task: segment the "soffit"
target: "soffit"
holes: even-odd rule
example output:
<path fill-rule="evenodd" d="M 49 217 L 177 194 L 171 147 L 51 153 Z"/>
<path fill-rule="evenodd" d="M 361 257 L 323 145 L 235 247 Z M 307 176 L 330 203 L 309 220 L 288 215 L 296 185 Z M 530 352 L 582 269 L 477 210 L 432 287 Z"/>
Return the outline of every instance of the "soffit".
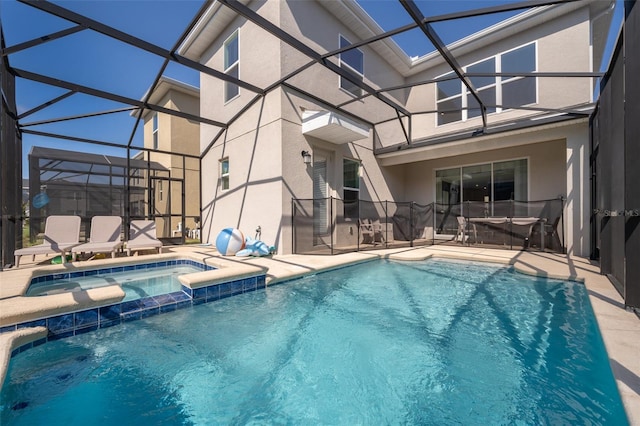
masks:
<path fill-rule="evenodd" d="M 376 156 L 382 166 L 391 166 L 450 157 L 513 147 L 566 138 L 568 133 L 574 128 L 588 126 L 589 118 L 574 119 L 556 122 L 488 135 L 471 137 L 461 137 L 457 140 L 453 140 L 449 142 L 423 146 L 381 154 Z"/>
<path fill-rule="evenodd" d="M 196 98 L 199 98 L 199 89 L 195 87 L 176 80 L 170 79 L 163 76 L 160 80 L 149 100 L 150 103 L 159 103 L 162 98 L 171 90 L 177 91 Z"/>
<path fill-rule="evenodd" d="M 217 2 L 213 2 L 197 23 L 187 38 L 179 48 L 178 53 L 194 61 L 199 61 L 202 56 L 209 47 L 238 15 L 233 11 Z M 251 0 L 239 0 L 240 4 L 247 5 Z"/>
<path fill-rule="evenodd" d="M 320 1 L 319 3 L 355 34 L 361 40 L 367 39 L 376 35 L 384 33 L 384 31 L 356 2 L 336 1 Z M 403 75 L 409 71 L 411 60 L 401 48 L 392 39 L 389 38 L 367 45 L 378 53 L 381 57 Z"/>
<path fill-rule="evenodd" d="M 303 112 L 302 127 L 302 131 L 303 135 L 312 136 L 330 142 L 337 144 L 342 144 L 364 139 L 369 137 L 370 127 L 356 122 L 338 113 L 327 111 L 314 111 L 308 110 Z"/>

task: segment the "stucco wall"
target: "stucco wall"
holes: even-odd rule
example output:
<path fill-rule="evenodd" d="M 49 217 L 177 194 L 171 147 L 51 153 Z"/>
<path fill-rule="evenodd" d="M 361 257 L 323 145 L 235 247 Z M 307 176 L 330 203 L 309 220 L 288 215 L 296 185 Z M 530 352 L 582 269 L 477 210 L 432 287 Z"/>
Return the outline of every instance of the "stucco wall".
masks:
<path fill-rule="evenodd" d="M 203 230 L 202 241 L 214 243 L 221 229 L 228 227 L 238 228 L 247 236 L 254 237 L 256 226 L 262 226 L 262 240 L 271 245 L 279 242 L 279 234 L 281 214 L 282 171 L 281 144 L 281 122 L 266 118 L 263 112 L 274 109 L 273 105 L 280 105 L 278 93 L 273 92 L 251 108 L 251 110 L 230 126 L 229 131 L 219 140 L 202 160 L 202 186 L 203 208 L 202 218 Z M 229 158 L 229 190 L 222 190 L 220 184 L 220 166 L 219 161 L 223 158 Z"/>
<path fill-rule="evenodd" d="M 589 15 L 588 8 L 583 8 L 520 33 L 511 33 L 508 38 L 457 57 L 459 64 L 463 67 L 495 55 L 535 41 L 537 45 L 537 68 L 539 72 L 586 72 L 590 71 L 589 32 Z M 538 77 L 538 102 L 534 106 L 545 108 L 556 108 L 586 103 L 591 101 L 591 80 L 586 78 L 548 78 Z M 436 113 L 413 115 L 412 136 L 414 140 L 458 131 L 462 129 L 474 129 L 482 127 L 482 119 L 479 117 L 438 126 Z M 412 111 L 436 111 L 436 84 L 417 86 L 411 89 L 407 104 Z M 432 79 L 451 71 L 450 67 L 439 60 L 434 60 L 434 65 L 407 79 L 408 82 L 418 82 Z M 506 110 L 499 113 L 488 114 L 486 121 L 490 124 L 539 113 L 535 111 L 513 110 Z M 399 137 L 382 139 L 384 146 L 392 145 Z"/>
<path fill-rule="evenodd" d="M 288 32 L 314 50 L 322 54 L 339 48 L 339 34 L 353 43 L 360 40 L 352 31 L 339 21 L 317 2 L 305 1 L 294 1 L 292 2 L 280 2 L 282 7 L 280 27 Z M 320 64 L 316 64 L 290 80 L 291 84 L 301 86 L 307 91 L 336 105 L 353 99 L 352 95 L 339 88 L 340 77 Z M 364 82 L 374 88 L 387 87 L 403 84 L 405 79 L 372 49 L 365 46 L 360 49 L 363 53 L 364 67 Z M 395 111 L 383 102 L 373 97 L 368 97 L 345 106 L 346 110 L 355 114 L 368 117 L 373 122 L 385 119 L 395 117 Z M 282 76 L 309 62 L 309 58 L 304 58 L 292 47 L 283 42 L 282 47 Z M 383 95 L 402 106 L 405 102 L 404 91 Z M 335 64 L 339 64 L 338 57 L 336 56 L 327 59 Z"/>
<path fill-rule="evenodd" d="M 237 17 L 222 31 L 220 35 L 205 52 L 200 61 L 209 67 L 224 73 L 224 42 L 239 28 L 239 79 L 262 88 L 266 87 L 280 78 L 280 41 L 256 25 L 242 17 Z M 224 95 L 225 83 L 217 78 L 201 73 L 200 77 L 201 99 L 201 112 L 203 116 L 220 122 L 226 123 L 242 109 L 249 101 L 255 97 L 257 93 L 240 87 L 238 96 L 225 102 Z M 279 2 L 271 2 L 253 1 L 247 6 L 273 22 L 278 22 Z M 206 132 L 202 136 L 203 150 L 220 129 L 212 126 L 203 126 Z"/>

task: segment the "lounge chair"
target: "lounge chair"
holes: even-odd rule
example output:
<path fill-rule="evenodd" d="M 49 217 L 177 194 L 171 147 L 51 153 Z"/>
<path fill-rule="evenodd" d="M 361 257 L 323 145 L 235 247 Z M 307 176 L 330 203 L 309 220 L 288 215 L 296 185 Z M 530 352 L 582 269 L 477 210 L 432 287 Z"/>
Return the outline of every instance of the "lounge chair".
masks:
<path fill-rule="evenodd" d="M 92 252 L 93 253 L 111 253 L 111 257 L 115 259 L 117 249 L 121 247 L 123 243 L 120 238 L 122 222 L 121 216 L 93 216 L 91 223 L 91 229 L 89 242 L 76 246 L 71 249 L 73 256 L 73 261 L 75 261 L 78 253 Z"/>
<path fill-rule="evenodd" d="M 162 242 L 157 239 L 156 234 L 156 228 L 155 221 L 147 220 L 132 220 L 130 228 L 130 234 L 126 246 L 128 256 L 130 256 L 132 250 L 136 250 L 157 248 L 159 253 L 162 253 Z"/>
<path fill-rule="evenodd" d="M 36 255 L 58 253 L 61 257 L 62 263 L 66 263 L 66 254 L 75 246 L 80 245 L 79 238 L 80 234 L 81 218 L 78 216 L 64 215 L 52 215 L 46 218 L 44 240 L 42 244 L 30 247 L 19 249 L 14 252 L 16 269 L 18 268 L 21 256 L 26 255 L 32 255 L 34 261 Z"/>

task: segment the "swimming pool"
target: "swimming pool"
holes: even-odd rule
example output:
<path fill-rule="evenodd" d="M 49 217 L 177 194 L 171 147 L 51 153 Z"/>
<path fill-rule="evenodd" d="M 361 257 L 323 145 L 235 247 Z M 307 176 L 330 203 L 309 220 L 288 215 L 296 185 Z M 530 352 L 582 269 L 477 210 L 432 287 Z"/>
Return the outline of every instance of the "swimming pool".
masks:
<path fill-rule="evenodd" d="M 490 265 L 435 261 L 408 263 L 380 261 L 320 274 L 212 303 L 52 342 L 30 349 L 13 358 L 1 396 L 2 424 L 86 424 L 140 423 L 145 424 L 244 424 L 248 423 L 373 424 L 401 423 L 418 424 L 628 424 L 585 289 L 580 283 L 531 278 Z"/>
<path fill-rule="evenodd" d="M 63 292 L 70 292 L 116 284 L 121 286 L 126 295 L 123 301 L 135 300 L 146 297 L 163 295 L 181 290 L 181 284 L 177 277 L 181 275 L 215 269 L 216 268 L 186 259 L 173 260 L 138 264 L 55 274 L 33 278 L 27 290 L 26 296 L 41 296 L 55 294 Z"/>

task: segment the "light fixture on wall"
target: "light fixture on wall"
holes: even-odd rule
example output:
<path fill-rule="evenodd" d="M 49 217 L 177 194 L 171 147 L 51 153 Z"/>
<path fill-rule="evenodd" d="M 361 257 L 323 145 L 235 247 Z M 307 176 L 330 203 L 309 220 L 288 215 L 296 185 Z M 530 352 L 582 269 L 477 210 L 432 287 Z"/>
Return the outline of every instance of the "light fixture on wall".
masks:
<path fill-rule="evenodd" d="M 301 153 L 301 155 L 303 159 L 304 164 L 308 165 L 311 164 L 312 158 L 311 154 L 308 151 L 304 150 Z"/>

